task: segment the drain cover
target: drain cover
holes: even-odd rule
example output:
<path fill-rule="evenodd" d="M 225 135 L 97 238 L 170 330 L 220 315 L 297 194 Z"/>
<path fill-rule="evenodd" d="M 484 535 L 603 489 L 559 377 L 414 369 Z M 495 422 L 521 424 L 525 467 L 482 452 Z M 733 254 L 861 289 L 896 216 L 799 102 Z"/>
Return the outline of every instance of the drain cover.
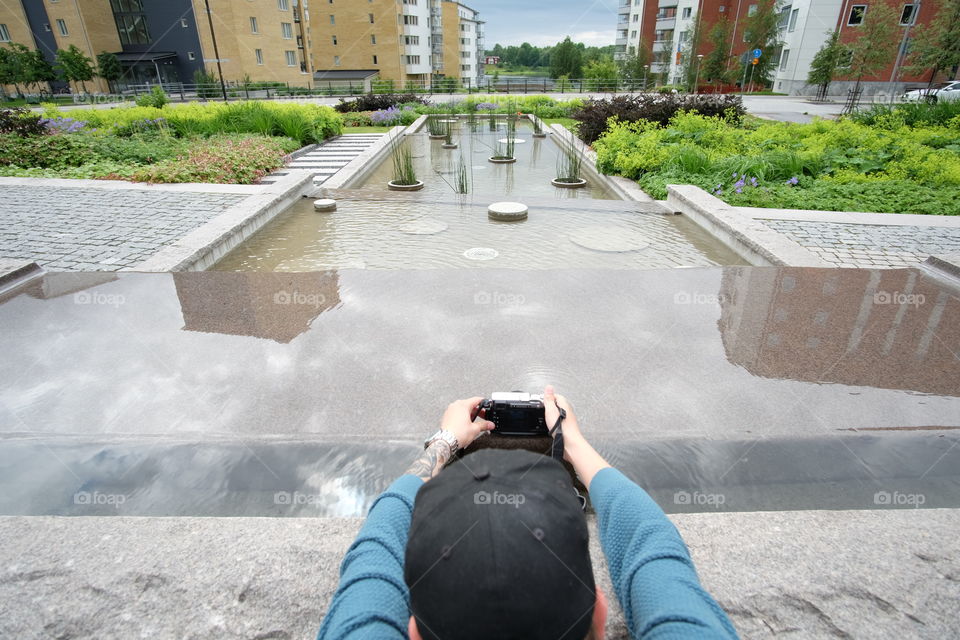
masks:
<path fill-rule="evenodd" d="M 398 229 L 403 233 L 413 235 L 430 235 L 442 232 L 448 229 L 448 224 L 439 220 L 425 219 L 419 219 L 402 224 Z"/>
<path fill-rule="evenodd" d="M 496 258 L 499 254 L 495 249 L 489 248 L 478 247 L 466 250 L 463 255 L 467 258 L 473 260 L 490 260 Z"/>
<path fill-rule="evenodd" d="M 525 140 L 517 138 L 513 138 L 512 141 L 516 144 L 521 144 L 526 142 Z M 507 138 L 503 138 L 498 140 L 499 143 L 507 144 L 511 140 Z"/>
<path fill-rule="evenodd" d="M 570 234 L 570 239 L 573 243 L 585 248 L 597 251 L 614 253 L 635 251 L 645 249 L 650 246 L 649 239 L 642 234 L 632 230 L 614 226 L 591 226 L 576 231 Z"/>

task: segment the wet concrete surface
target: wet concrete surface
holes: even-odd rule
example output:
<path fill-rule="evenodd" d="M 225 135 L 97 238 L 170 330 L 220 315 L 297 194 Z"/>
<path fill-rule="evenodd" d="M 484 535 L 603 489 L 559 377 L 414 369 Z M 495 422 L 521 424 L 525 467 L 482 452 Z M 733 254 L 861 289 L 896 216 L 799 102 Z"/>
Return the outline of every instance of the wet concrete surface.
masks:
<path fill-rule="evenodd" d="M 581 270 L 342 271 L 317 273 L 50 274 L 1 299 L 0 405 L 0 512 L 10 514 L 251 515 L 355 515 L 406 466 L 451 399 L 503 390 L 538 390 L 550 382 L 573 401 L 586 433 L 616 465 L 642 483 L 670 511 L 956 506 L 960 471 L 960 298 L 920 271 L 732 267 L 659 271 Z M 291 493 L 289 505 L 275 498 L 277 492 Z"/>

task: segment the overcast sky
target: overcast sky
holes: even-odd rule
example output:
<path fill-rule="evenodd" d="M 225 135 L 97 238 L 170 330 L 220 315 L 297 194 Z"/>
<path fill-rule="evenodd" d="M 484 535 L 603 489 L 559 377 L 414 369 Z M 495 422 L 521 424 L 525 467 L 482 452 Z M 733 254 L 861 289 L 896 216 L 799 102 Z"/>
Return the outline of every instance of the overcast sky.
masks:
<path fill-rule="evenodd" d="M 481 19 L 486 21 L 485 47 L 489 49 L 498 43 L 505 45 L 518 45 L 525 41 L 537 46 L 552 45 L 569 35 L 574 40 L 597 46 L 614 44 L 618 0 L 460 0 L 465 4 L 481 13 Z"/>

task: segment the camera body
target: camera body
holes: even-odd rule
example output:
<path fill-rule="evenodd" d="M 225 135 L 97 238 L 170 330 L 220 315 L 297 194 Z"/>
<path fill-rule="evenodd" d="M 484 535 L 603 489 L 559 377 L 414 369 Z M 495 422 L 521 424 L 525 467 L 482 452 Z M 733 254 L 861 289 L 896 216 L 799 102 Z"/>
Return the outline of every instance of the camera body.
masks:
<path fill-rule="evenodd" d="M 483 411 L 484 418 L 496 424 L 493 433 L 501 435 L 534 437 L 550 435 L 545 420 L 544 406 L 541 395 L 531 394 L 520 392 L 494 392 L 488 399 L 484 399 L 480 404 L 479 409 Z"/>

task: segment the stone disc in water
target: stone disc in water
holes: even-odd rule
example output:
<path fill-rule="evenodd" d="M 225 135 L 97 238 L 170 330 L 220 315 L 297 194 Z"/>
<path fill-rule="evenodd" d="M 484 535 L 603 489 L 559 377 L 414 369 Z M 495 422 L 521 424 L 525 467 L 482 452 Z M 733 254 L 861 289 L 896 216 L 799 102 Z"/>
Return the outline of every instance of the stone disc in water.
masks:
<path fill-rule="evenodd" d="M 495 258 L 499 255 L 497 251 L 491 248 L 478 247 L 466 250 L 463 255 L 467 258 L 473 260 L 490 260 Z"/>
<path fill-rule="evenodd" d="M 577 230 L 570 235 L 570 239 L 573 243 L 585 248 L 597 251 L 615 253 L 636 251 L 648 248 L 651 244 L 646 236 L 636 231 L 615 226 L 592 226 Z"/>
<path fill-rule="evenodd" d="M 517 138 L 512 139 L 512 141 L 516 144 L 521 144 L 526 142 L 525 140 Z M 507 144 L 511 140 L 507 138 L 503 138 L 498 140 L 499 143 Z"/>
<path fill-rule="evenodd" d="M 441 221 L 427 218 L 415 220 L 402 224 L 399 229 L 403 233 L 413 235 L 430 235 L 442 232 L 448 230 L 448 224 Z"/>

